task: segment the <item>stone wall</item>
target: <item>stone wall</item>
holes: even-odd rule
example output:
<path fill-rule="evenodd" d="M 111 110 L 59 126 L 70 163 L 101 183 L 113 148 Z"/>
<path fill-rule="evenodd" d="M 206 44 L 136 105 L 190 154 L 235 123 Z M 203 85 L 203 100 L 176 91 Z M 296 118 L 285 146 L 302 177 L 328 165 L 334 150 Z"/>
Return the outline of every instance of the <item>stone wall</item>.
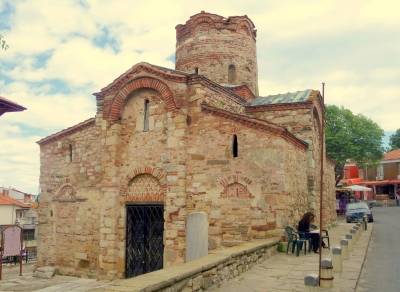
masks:
<path fill-rule="evenodd" d="M 256 265 L 263 262 L 277 252 L 278 239 L 269 239 L 267 240 L 260 240 L 249 243 L 245 243 L 235 247 L 235 249 L 215 251 L 213 253 L 189 263 L 172 267 L 166 271 L 162 270 L 132 278 L 113 282 L 113 287 L 117 290 L 123 290 L 130 289 L 130 291 L 181 291 L 185 292 L 196 291 L 215 291 L 223 284 L 249 270 Z"/>
<path fill-rule="evenodd" d="M 40 198 L 38 234 L 38 255 L 37 266 L 54 265 L 59 266 L 64 274 L 90 275 L 96 276 L 98 267 L 99 243 L 98 237 L 99 231 L 99 220 L 100 206 L 97 198 L 101 195 L 100 186 L 102 179 L 102 171 L 100 155 L 99 133 L 94 126 L 94 121 L 90 121 L 87 125 L 82 125 L 69 129 L 69 134 L 65 134 L 52 138 L 52 135 L 40 144 L 41 152 Z"/>
<path fill-rule="evenodd" d="M 209 82 L 203 78 L 199 77 L 197 78 L 193 76 L 190 81 L 190 84 L 188 92 L 189 114 L 195 114 L 195 111 L 200 109 L 200 104 L 205 102 L 216 107 L 228 110 L 232 112 L 239 113 L 243 113 L 245 109 L 243 105 L 246 101 L 229 90 L 226 89 L 221 86 L 219 86 L 212 84 L 214 86 L 207 86 Z"/>
<path fill-rule="evenodd" d="M 121 104 L 121 118 L 119 122 L 111 125 L 105 120 L 106 125 L 103 129 L 103 134 L 105 141 L 103 148 L 106 154 L 103 158 L 104 173 L 103 190 L 104 194 L 102 199 L 109 208 L 103 210 L 104 225 L 100 233 L 101 250 L 100 267 L 101 277 L 111 278 L 116 277 L 124 277 L 125 272 L 126 224 L 126 212 L 125 203 L 156 201 L 164 205 L 165 209 L 164 267 L 184 262 L 185 255 L 184 242 L 186 217 L 178 216 L 185 203 L 185 150 L 184 138 L 186 131 L 186 116 L 177 111 L 175 107 L 169 108 L 168 102 L 161 93 L 152 88 L 146 88 L 130 91 L 128 84 L 126 97 Z M 152 180 L 158 189 L 157 196 L 149 198 L 134 194 L 135 190 L 140 185 L 132 185 L 136 176 L 145 174 L 153 178 Z M 144 112 L 145 100 L 149 101 L 148 131 L 144 131 Z M 185 87 L 180 88 L 180 84 L 174 84 L 174 96 L 179 96 L 180 92 L 184 92 Z M 179 238 L 170 239 L 174 235 Z"/>
<path fill-rule="evenodd" d="M 307 175 L 308 196 L 307 200 L 308 210 L 314 212 L 316 216 L 316 225 L 320 222 L 319 216 L 321 177 L 320 171 L 321 157 L 320 141 L 321 133 L 321 119 L 322 115 L 319 103 L 317 99 L 307 104 L 299 105 L 288 105 L 276 108 L 272 107 L 266 107 L 264 112 L 256 112 L 252 113 L 253 117 L 271 122 L 283 126 L 298 138 L 302 139 L 309 144 L 306 155 L 307 165 L 304 169 Z M 323 211 L 323 223 L 329 224 L 337 219 L 333 215 L 327 213 L 335 211 L 330 207 L 335 198 L 334 184 L 334 164 L 328 164 L 325 158 L 324 165 L 324 176 Z M 302 214 L 297 214 L 299 220 Z"/>
<path fill-rule="evenodd" d="M 205 212 L 209 217 L 209 223 L 210 247 L 215 248 L 234 245 L 242 241 L 273 236 L 282 236 L 284 227 L 292 222 L 295 217 L 287 215 L 296 210 L 301 213 L 306 211 L 307 192 L 305 166 L 306 168 L 305 150 L 295 146 L 285 140 L 270 133 L 257 131 L 246 126 L 240 121 L 232 121 L 222 118 L 211 113 L 202 113 L 192 116 L 192 122 L 188 129 L 188 136 L 186 187 L 187 196 L 186 207 L 186 212 Z M 238 155 L 234 158 L 233 149 L 233 138 L 235 134 L 238 142 Z"/>

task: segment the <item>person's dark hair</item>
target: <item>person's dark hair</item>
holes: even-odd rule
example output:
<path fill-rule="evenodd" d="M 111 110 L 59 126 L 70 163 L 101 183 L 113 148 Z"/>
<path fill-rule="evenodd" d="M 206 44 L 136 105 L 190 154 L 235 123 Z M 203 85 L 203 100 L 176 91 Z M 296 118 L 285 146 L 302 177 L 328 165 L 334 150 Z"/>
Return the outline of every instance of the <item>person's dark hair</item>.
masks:
<path fill-rule="evenodd" d="M 311 222 L 311 218 L 314 217 L 315 217 L 313 213 L 312 212 L 308 212 L 306 213 L 305 213 L 301 219 L 301 220 L 305 220 L 308 224 L 309 223 Z"/>

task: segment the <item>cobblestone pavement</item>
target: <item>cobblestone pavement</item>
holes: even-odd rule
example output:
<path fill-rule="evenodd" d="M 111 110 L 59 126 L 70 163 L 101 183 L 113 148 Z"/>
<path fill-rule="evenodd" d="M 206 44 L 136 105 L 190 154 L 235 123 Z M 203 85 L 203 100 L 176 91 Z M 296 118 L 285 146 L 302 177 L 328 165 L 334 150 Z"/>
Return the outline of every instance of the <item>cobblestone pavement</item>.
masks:
<path fill-rule="evenodd" d="M 278 253 L 257 266 L 224 284 L 220 288 L 214 291 L 220 292 L 267 291 L 275 291 L 279 292 L 286 291 L 304 291 L 304 276 L 307 274 L 318 274 L 319 262 L 319 254 L 311 253 L 306 255 L 302 254 L 298 257 L 294 254 Z M 371 234 L 373 228 L 373 224 L 368 224 L 368 230 L 364 231 L 354 246 L 353 250 L 350 254 L 349 260 L 343 260 L 343 273 L 334 272 L 333 288 L 329 289 L 320 289 L 320 291 L 354 292 L 360 276 Z M 329 230 L 329 234 L 331 242 L 331 246 L 340 246 L 340 239 L 355 225 L 342 222 Z M 332 251 L 324 248 L 321 259 L 328 258 L 332 259 Z"/>
<path fill-rule="evenodd" d="M 318 254 L 312 253 L 305 255 L 303 253 L 298 257 L 294 254 L 278 253 L 255 267 L 224 284 L 214 291 L 220 292 L 273 291 L 304 291 L 304 275 L 312 273 L 318 275 L 319 259 Z M 51 279 L 46 280 L 33 277 L 33 264 L 26 264 L 23 269 L 23 276 L 19 276 L 19 266 L 3 267 L 3 279 L 0 283 L 0 291 L 35 291 L 39 292 L 68 291 L 117 291 L 133 291 L 131 287 L 123 285 L 124 280 L 118 280 L 118 287 L 114 286 L 112 282 L 56 275 Z M 363 232 L 354 246 L 353 252 L 350 252 L 350 260 L 343 260 L 343 272 L 339 273 L 334 273 L 334 287 L 331 289 L 320 289 L 320 291 L 353 292 L 356 288 L 364 261 L 371 234 L 373 228 L 373 224 L 368 224 L 368 230 Z M 348 224 L 339 221 L 338 225 L 330 229 L 329 233 L 331 241 L 331 246 L 340 246 L 340 240 L 355 224 Z M 323 249 L 322 258 L 332 258 L 331 250 Z"/>

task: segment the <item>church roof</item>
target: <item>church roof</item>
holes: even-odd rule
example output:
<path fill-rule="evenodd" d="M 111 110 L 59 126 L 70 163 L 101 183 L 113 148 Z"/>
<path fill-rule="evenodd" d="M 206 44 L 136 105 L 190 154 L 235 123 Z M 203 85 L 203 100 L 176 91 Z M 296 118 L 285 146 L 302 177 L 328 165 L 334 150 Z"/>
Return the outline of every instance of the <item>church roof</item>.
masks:
<path fill-rule="evenodd" d="M 291 143 L 301 148 L 307 149 L 308 143 L 298 138 L 289 132 L 285 127 L 271 123 L 266 121 L 253 118 L 237 113 L 231 112 L 227 110 L 223 109 L 204 103 L 201 103 L 202 111 L 208 112 L 221 117 L 239 122 L 244 125 L 251 128 L 262 131 L 274 134 L 274 135 L 279 136 Z"/>
<path fill-rule="evenodd" d="M 292 93 L 288 92 L 288 93 L 273 95 L 269 95 L 264 97 L 262 96 L 257 97 L 253 100 L 247 103 L 247 106 L 257 106 L 277 104 L 284 104 L 299 103 L 304 102 L 311 101 L 315 99 L 314 93 L 315 91 L 311 89 L 306 89 L 308 90 L 294 92 Z"/>
<path fill-rule="evenodd" d="M 159 69 L 173 73 L 183 74 L 186 75 L 190 75 L 194 73 L 192 71 L 192 73 L 179 70 L 172 69 L 156 65 L 150 64 L 152 66 Z"/>
<path fill-rule="evenodd" d="M 176 70 L 150 64 L 146 62 L 142 62 L 135 65 L 122 74 L 111 83 L 105 87 L 101 89 L 101 92 L 94 93 L 93 95 L 98 96 L 104 96 L 113 94 L 117 91 L 133 78 L 135 74 L 143 71 L 149 73 L 155 74 L 167 79 L 172 80 L 176 82 L 183 82 L 183 83 L 187 82 L 187 77 L 193 73 Z"/>
<path fill-rule="evenodd" d="M 95 123 L 95 118 L 90 118 L 78 124 L 60 131 L 55 133 L 40 140 L 36 142 L 38 145 L 42 145 L 55 140 L 68 136 L 83 129 L 87 128 L 94 125 Z"/>

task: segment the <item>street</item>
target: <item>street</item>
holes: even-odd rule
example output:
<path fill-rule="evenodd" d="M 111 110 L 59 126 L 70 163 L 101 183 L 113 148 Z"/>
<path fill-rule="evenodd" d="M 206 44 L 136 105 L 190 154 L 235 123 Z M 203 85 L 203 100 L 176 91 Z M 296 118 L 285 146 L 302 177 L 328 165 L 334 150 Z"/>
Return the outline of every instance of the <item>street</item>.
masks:
<path fill-rule="evenodd" d="M 400 215 L 400 207 L 378 207 L 372 209 L 374 216 L 374 227 L 370 242 L 359 283 L 356 292 L 383 292 L 400 291 L 399 284 L 400 284 L 399 273 L 400 263 L 399 265 L 400 250 L 397 245 L 400 241 L 400 227 L 399 223 Z"/>

